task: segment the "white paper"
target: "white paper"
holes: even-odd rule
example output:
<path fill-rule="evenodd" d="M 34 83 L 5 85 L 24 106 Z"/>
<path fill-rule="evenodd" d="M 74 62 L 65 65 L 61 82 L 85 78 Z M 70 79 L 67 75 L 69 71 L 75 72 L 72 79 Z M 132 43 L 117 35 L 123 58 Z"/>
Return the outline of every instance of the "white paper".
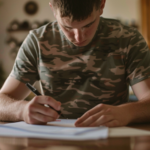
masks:
<path fill-rule="evenodd" d="M 24 122 L 11 123 L 2 125 L 0 125 L 0 136 L 4 136 L 23 137 L 42 138 L 54 139 L 69 140 L 89 140 L 96 139 L 107 138 L 108 136 L 108 128 L 106 127 L 74 127 L 74 124 L 76 120 L 64 119 L 59 119 L 59 120 L 51 122 L 50 122 L 46 125 L 33 125 L 27 124 Z"/>
<path fill-rule="evenodd" d="M 71 127 L 75 127 L 75 125 L 74 125 L 76 121 L 76 119 L 57 119 L 56 121 L 48 122 L 47 125 L 58 126 Z"/>

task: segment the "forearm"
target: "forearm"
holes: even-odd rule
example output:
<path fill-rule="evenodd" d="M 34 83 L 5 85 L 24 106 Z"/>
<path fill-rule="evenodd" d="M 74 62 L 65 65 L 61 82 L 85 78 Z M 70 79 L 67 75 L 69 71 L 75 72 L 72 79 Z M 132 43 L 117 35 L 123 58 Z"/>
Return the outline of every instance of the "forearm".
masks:
<path fill-rule="evenodd" d="M 27 102 L 23 100 L 15 100 L 4 94 L 0 94 L 0 121 L 19 121 L 23 120 L 22 115 L 25 105 Z"/>
<path fill-rule="evenodd" d="M 139 102 L 134 102 L 126 104 L 124 104 L 117 107 L 119 107 L 123 109 L 127 112 L 128 116 L 125 116 L 129 118 L 129 123 L 139 123 L 146 122 L 150 122 L 150 97 L 148 97 L 142 100 L 137 101 Z"/>

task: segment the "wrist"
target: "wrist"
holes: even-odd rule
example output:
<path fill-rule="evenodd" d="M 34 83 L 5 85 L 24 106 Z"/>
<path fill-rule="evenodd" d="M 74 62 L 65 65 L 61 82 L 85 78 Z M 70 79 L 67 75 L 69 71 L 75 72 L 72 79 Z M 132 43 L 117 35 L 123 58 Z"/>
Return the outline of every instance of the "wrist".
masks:
<path fill-rule="evenodd" d="M 135 110 L 134 112 L 133 106 L 134 108 L 134 104 L 132 103 L 127 103 L 129 104 L 124 104 L 117 106 L 120 108 L 122 109 L 120 110 L 124 111 L 121 113 L 124 113 L 124 117 L 126 124 L 127 125 L 134 122 L 134 121 L 136 117 L 137 112 Z"/>
<path fill-rule="evenodd" d="M 17 116 L 18 120 L 22 120 L 23 122 L 24 118 L 24 113 L 25 107 L 28 102 L 29 101 L 21 100 L 19 101 L 18 102 L 18 107 L 16 108 L 18 108 L 17 112 Z"/>

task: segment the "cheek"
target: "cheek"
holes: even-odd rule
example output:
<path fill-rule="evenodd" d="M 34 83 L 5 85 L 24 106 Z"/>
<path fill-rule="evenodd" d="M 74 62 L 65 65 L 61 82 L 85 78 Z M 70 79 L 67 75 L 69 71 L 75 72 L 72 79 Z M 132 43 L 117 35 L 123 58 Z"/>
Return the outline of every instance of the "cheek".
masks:
<path fill-rule="evenodd" d="M 91 36 L 91 39 L 95 33 L 96 30 L 94 28 L 90 28 L 92 29 L 87 30 L 85 34 L 87 36 Z"/>
<path fill-rule="evenodd" d="M 73 33 L 69 31 L 63 29 L 63 33 L 67 36 L 66 37 L 70 38 L 73 37 Z"/>
<path fill-rule="evenodd" d="M 66 33 L 68 37 L 73 37 L 75 35 L 71 32 L 68 32 Z"/>

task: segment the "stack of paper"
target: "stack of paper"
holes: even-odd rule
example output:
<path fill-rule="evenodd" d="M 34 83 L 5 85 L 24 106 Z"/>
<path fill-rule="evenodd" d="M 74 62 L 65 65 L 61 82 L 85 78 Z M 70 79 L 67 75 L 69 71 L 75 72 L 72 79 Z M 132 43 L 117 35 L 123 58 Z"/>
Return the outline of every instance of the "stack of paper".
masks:
<path fill-rule="evenodd" d="M 74 124 L 76 120 L 62 119 L 51 122 L 50 122 L 46 125 L 35 125 L 27 124 L 24 122 L 11 123 L 2 125 L 0 125 L 0 136 L 4 136 L 23 137 L 42 138 L 54 139 L 69 140 L 88 140 L 103 139 L 108 137 L 108 128 L 106 127 L 100 126 L 102 127 L 75 127 Z"/>

